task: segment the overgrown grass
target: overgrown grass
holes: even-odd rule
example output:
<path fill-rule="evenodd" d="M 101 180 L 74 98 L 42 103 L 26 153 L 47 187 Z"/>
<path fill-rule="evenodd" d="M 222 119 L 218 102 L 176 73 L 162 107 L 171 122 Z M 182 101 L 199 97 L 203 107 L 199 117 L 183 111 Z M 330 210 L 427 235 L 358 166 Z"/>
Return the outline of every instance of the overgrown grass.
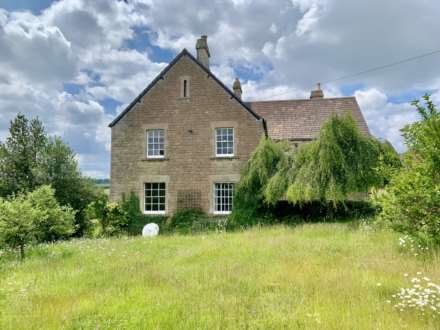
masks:
<path fill-rule="evenodd" d="M 292 227 L 279 226 L 253 229 L 244 232 L 208 234 L 185 236 L 172 235 L 148 239 L 136 238 L 84 240 L 41 246 L 31 250 L 28 259 L 23 262 L 3 259 L 0 265 L 0 329 L 100 328 L 135 329 L 177 328 L 190 329 L 242 328 L 263 329 L 434 329 L 440 327 L 438 320 L 422 318 L 414 312 L 401 313 L 385 302 L 406 283 L 403 273 L 414 274 L 421 272 L 437 282 L 440 277 L 440 257 L 435 254 L 427 258 L 419 258 L 399 252 L 398 235 L 389 232 L 359 229 L 350 223 L 330 223 L 326 224 L 309 224 Z"/>

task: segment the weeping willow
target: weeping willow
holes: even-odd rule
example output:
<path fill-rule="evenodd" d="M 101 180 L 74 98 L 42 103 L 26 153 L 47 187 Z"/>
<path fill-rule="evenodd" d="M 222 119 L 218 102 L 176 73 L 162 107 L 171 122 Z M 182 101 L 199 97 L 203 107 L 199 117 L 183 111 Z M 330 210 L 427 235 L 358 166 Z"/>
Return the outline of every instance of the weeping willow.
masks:
<path fill-rule="evenodd" d="M 372 138 L 364 135 L 360 132 L 351 116 L 332 116 L 324 125 L 320 131 L 318 139 L 301 147 L 296 156 L 294 167 L 290 169 L 290 180 L 286 194 L 287 200 L 293 203 L 302 203 L 316 200 L 335 204 L 345 201 L 350 193 L 365 192 L 371 187 L 378 184 L 379 180 L 376 170 L 380 152 L 378 142 Z"/>
<path fill-rule="evenodd" d="M 278 170 L 278 164 L 282 163 L 291 146 L 286 143 L 277 143 L 267 138 L 262 138 L 259 144 L 252 154 L 250 159 L 242 171 L 241 175 L 241 179 L 237 186 L 234 201 L 234 208 L 231 217 L 231 222 L 237 224 L 249 224 L 255 217 L 257 210 L 264 204 L 264 189 L 269 179 L 275 175 Z"/>
<path fill-rule="evenodd" d="M 294 204 L 300 204 L 315 201 L 336 205 L 347 200 L 349 194 L 359 192 L 366 192 L 373 186 L 377 186 L 383 181 L 377 171 L 381 152 L 380 142 L 360 132 L 351 116 L 347 115 L 331 117 L 322 127 L 317 140 L 301 145 L 300 149 L 295 149 L 285 142 L 275 142 L 269 139 L 262 139 L 243 170 L 241 179 L 237 188 L 234 203 L 234 209 L 231 218 L 236 223 L 244 223 L 249 224 L 255 216 L 258 209 L 265 205 L 274 205 L 283 198 Z"/>

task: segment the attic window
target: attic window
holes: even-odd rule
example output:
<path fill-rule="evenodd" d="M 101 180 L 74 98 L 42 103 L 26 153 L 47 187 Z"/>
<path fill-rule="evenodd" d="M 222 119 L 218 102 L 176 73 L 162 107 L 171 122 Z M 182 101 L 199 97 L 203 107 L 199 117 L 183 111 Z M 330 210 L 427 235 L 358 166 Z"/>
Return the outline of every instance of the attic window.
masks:
<path fill-rule="evenodd" d="M 183 98 L 189 98 L 190 94 L 190 82 L 189 77 L 182 77 L 180 81 L 181 82 L 180 91 L 180 97 Z"/>

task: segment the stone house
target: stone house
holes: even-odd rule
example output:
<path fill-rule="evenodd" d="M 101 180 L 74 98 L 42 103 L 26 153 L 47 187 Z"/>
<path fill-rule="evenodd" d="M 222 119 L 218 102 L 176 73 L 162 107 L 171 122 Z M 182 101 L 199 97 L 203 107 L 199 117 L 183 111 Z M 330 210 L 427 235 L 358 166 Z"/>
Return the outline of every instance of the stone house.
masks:
<path fill-rule="evenodd" d="M 368 128 L 354 97 L 325 98 L 319 87 L 311 93 L 310 99 L 298 100 L 243 102 L 240 82 L 236 79 L 231 90 L 226 86 L 210 71 L 209 62 L 210 54 L 206 36 L 202 36 L 196 43 L 197 58 L 184 49 L 169 64 L 111 123 L 111 186 L 110 199 L 116 201 L 133 191 L 140 197 L 140 209 L 146 214 L 171 214 L 181 208 L 198 208 L 209 214 L 227 214 L 232 210 L 234 186 L 239 180 L 241 169 L 263 136 L 278 140 L 288 140 L 295 144 L 310 141 L 316 137 L 322 124 L 333 114 L 350 111 L 362 131 L 369 135 Z"/>

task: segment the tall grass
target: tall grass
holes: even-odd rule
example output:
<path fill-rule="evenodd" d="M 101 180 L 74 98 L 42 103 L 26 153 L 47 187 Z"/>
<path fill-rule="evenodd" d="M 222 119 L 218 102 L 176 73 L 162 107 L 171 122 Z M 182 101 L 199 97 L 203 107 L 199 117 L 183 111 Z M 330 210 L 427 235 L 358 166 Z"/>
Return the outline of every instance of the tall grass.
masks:
<path fill-rule="evenodd" d="M 424 259 L 399 252 L 398 236 L 390 232 L 361 230 L 349 224 L 306 224 L 295 228 L 279 226 L 268 228 L 257 228 L 243 232 L 182 236 L 169 236 L 146 239 L 139 238 L 84 240 L 41 246 L 31 251 L 28 259 L 23 262 L 7 260 L 0 263 L 0 329 L 100 328 L 191 329 L 241 328 L 264 329 L 434 329 L 440 327 L 438 320 L 420 317 L 415 311 L 400 312 L 386 301 L 406 283 L 403 274 L 422 272 L 434 280 L 440 279 L 440 258 L 436 255 Z"/>

